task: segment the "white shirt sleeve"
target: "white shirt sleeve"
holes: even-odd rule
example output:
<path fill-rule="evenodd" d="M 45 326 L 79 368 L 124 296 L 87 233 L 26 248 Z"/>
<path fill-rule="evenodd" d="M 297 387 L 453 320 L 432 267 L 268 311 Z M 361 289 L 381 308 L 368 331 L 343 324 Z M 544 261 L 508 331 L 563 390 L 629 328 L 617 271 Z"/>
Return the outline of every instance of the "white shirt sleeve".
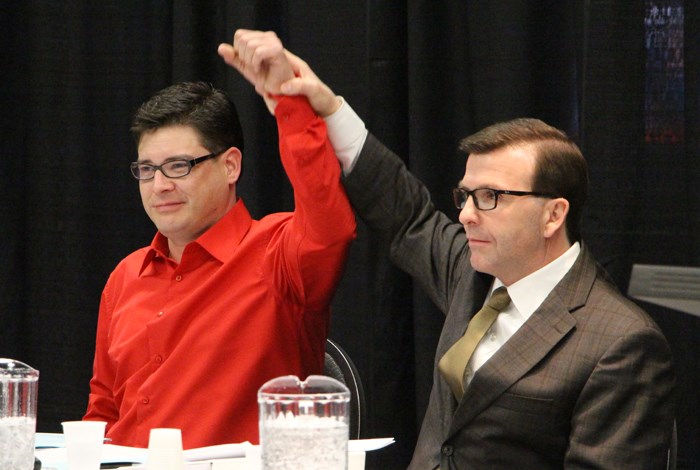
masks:
<path fill-rule="evenodd" d="M 350 173 L 365 142 L 368 132 L 364 123 L 347 102 L 341 97 L 342 103 L 340 108 L 333 114 L 325 118 L 329 140 L 341 165 L 344 174 L 346 175 Z"/>

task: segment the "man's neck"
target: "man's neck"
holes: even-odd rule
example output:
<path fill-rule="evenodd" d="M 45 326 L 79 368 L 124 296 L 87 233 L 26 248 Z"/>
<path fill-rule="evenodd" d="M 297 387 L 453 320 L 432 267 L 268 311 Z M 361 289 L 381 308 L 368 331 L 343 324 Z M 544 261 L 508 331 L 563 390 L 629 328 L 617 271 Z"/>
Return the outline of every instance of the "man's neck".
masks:
<path fill-rule="evenodd" d="M 168 246 L 169 250 L 168 257 L 175 261 L 178 264 L 180 264 L 184 251 L 186 244 L 181 245 L 174 242 L 169 239 L 168 242 Z"/>

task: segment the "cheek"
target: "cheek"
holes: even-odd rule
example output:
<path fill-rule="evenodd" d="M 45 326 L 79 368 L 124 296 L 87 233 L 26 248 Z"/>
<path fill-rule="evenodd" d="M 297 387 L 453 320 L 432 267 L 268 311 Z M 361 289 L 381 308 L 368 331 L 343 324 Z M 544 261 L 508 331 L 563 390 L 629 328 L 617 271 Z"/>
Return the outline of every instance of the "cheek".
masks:
<path fill-rule="evenodd" d="M 534 241 L 538 238 L 539 224 L 534 223 L 538 216 L 527 211 L 513 211 L 512 215 L 502 225 L 496 236 L 499 248 L 506 252 L 527 253 L 532 247 Z"/>
<path fill-rule="evenodd" d="M 226 200 L 226 193 L 221 181 L 209 181 L 207 185 L 203 185 L 188 193 L 188 199 L 190 207 L 194 214 L 205 218 L 209 217 L 211 213 L 218 213 Z"/>
<path fill-rule="evenodd" d="M 139 185 L 139 192 L 141 200 L 144 206 L 147 206 L 147 202 L 150 196 L 151 192 L 149 188 L 144 184 Z"/>
<path fill-rule="evenodd" d="M 543 237 L 542 227 L 540 221 L 540 214 L 532 212 L 528 214 L 525 210 L 517 221 L 516 225 L 517 229 L 512 232 L 512 245 L 522 253 L 526 254 L 530 253 L 538 247 Z"/>

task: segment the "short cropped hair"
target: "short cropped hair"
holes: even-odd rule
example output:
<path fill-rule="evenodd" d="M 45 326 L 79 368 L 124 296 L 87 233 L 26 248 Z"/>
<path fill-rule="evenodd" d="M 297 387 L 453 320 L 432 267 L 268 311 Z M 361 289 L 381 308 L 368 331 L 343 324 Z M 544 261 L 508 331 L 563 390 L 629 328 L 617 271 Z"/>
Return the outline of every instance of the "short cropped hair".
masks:
<path fill-rule="evenodd" d="M 482 154 L 506 147 L 513 146 L 533 145 L 536 153 L 536 165 L 531 191 L 551 193 L 566 199 L 570 207 L 566 222 L 567 235 L 570 242 L 580 241 L 583 210 L 588 188 L 588 175 L 587 164 L 579 148 L 564 132 L 536 119 L 522 118 L 492 125 L 460 141 L 459 149 L 469 154 Z"/>
<path fill-rule="evenodd" d="M 205 82 L 183 82 L 168 87 L 156 93 L 137 110 L 132 121 L 131 131 L 138 144 L 143 134 L 165 127 L 176 125 L 191 126 L 199 135 L 202 145 L 212 152 L 220 152 L 235 146 L 242 152 L 244 143 L 242 129 L 235 105 L 224 92 Z"/>

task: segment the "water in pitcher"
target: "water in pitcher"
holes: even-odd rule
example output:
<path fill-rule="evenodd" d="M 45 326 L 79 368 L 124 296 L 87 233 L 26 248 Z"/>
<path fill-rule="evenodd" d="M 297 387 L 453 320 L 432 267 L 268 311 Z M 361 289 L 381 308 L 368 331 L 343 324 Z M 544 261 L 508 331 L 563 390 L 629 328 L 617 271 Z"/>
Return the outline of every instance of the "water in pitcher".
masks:
<path fill-rule="evenodd" d="M 0 469 L 5 470 L 30 470 L 34 468 L 34 457 L 35 419 L 27 417 L 7 417 L 5 418 L 0 418 Z"/>
<path fill-rule="evenodd" d="M 332 418 L 325 418 L 298 416 L 292 419 L 278 419 L 265 422 L 262 430 L 265 443 L 262 454 L 263 469 L 291 470 L 306 469 L 327 470 L 347 469 L 347 447 L 349 431 L 348 424 Z"/>

